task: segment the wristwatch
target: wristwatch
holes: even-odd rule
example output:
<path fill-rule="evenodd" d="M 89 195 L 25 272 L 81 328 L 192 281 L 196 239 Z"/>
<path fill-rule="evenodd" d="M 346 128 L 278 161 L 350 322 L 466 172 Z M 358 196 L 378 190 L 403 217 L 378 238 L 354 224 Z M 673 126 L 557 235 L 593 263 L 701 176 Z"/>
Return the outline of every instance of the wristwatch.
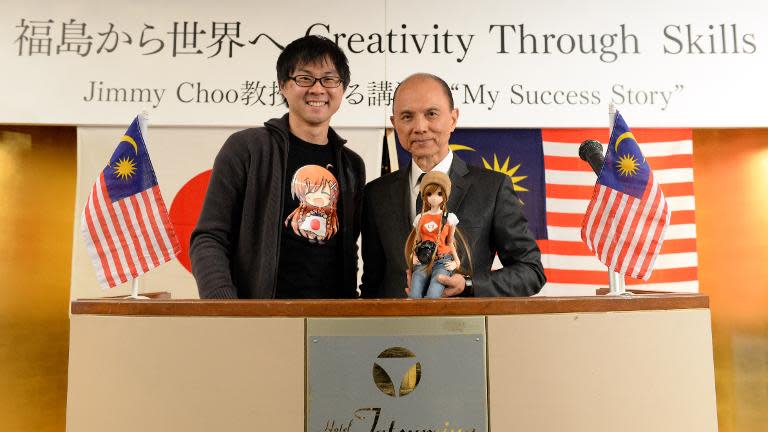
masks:
<path fill-rule="evenodd" d="M 464 293 L 465 293 L 470 296 L 474 296 L 473 283 L 472 277 L 468 275 L 463 275 L 463 276 L 465 280 L 465 286 Z"/>

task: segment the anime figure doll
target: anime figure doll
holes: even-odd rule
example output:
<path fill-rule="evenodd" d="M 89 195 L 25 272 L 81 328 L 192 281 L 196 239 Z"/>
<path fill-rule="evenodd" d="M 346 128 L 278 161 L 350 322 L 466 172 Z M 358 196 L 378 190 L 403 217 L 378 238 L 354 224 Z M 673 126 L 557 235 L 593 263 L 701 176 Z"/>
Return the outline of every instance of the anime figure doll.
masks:
<path fill-rule="evenodd" d="M 440 298 L 445 287 L 436 279 L 439 274 L 449 276 L 462 266 L 457 251 L 455 238 L 459 234 L 456 227 L 459 221 L 455 214 L 447 212 L 446 208 L 451 188 L 450 178 L 444 173 L 433 171 L 426 173 L 421 182 L 420 191 L 423 205 L 420 213 L 415 217 L 412 230 L 406 241 L 405 250 L 406 261 L 412 273 L 409 297 L 414 298 Z"/>
<path fill-rule="evenodd" d="M 285 221 L 286 226 L 290 224 L 295 234 L 307 238 L 312 242 L 316 241 L 321 243 L 334 235 L 338 230 L 338 219 L 336 206 L 338 199 L 338 183 L 334 175 L 327 169 L 317 165 L 306 165 L 296 170 L 291 183 L 291 193 L 293 198 L 299 200 L 300 204 L 293 212 L 289 214 Z"/>

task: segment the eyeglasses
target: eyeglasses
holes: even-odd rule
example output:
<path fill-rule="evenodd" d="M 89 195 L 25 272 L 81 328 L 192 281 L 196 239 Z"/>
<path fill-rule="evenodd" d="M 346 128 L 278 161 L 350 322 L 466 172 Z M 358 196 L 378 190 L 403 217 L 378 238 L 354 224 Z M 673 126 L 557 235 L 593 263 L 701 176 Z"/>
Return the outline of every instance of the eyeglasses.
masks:
<path fill-rule="evenodd" d="M 312 76 L 308 75 L 298 75 L 288 78 L 292 80 L 299 86 L 302 87 L 312 87 L 318 80 L 323 88 L 338 88 L 341 84 L 341 78 L 337 77 L 326 77 L 316 78 Z"/>

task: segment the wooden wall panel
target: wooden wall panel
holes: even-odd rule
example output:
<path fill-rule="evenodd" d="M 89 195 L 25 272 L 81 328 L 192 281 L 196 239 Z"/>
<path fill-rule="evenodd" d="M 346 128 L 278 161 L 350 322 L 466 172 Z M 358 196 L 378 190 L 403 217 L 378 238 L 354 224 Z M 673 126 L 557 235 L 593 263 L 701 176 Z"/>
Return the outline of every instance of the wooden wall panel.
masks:
<path fill-rule="evenodd" d="M 768 429 L 768 335 L 768 200 L 768 129 L 694 130 L 694 162 L 697 238 L 699 265 L 700 291 L 710 296 L 713 325 L 713 335 L 719 422 L 721 432 L 744 432 Z"/>
<path fill-rule="evenodd" d="M 68 307 L 76 166 L 76 131 L 74 127 L 30 127 L 0 126 L 0 361 L 0 431 L 64 431 L 67 373 L 68 339 L 69 330 Z"/>

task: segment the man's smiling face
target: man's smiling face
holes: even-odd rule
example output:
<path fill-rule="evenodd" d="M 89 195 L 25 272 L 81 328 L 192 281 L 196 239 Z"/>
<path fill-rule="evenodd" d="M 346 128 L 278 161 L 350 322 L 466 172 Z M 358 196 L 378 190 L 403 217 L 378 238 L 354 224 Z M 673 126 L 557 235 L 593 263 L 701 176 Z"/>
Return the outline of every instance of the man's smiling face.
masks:
<path fill-rule="evenodd" d="M 294 80 L 290 79 L 281 85 L 281 92 L 288 104 L 292 125 L 299 127 L 314 127 L 322 125 L 328 126 L 332 116 L 339 109 L 344 93 L 344 85 L 334 88 L 324 88 L 318 80 L 310 87 L 299 87 Z M 300 65 L 292 72 L 291 77 L 299 75 L 307 75 L 315 78 L 332 77 L 339 77 L 338 73 L 330 60 L 326 59 L 322 62 Z"/>

